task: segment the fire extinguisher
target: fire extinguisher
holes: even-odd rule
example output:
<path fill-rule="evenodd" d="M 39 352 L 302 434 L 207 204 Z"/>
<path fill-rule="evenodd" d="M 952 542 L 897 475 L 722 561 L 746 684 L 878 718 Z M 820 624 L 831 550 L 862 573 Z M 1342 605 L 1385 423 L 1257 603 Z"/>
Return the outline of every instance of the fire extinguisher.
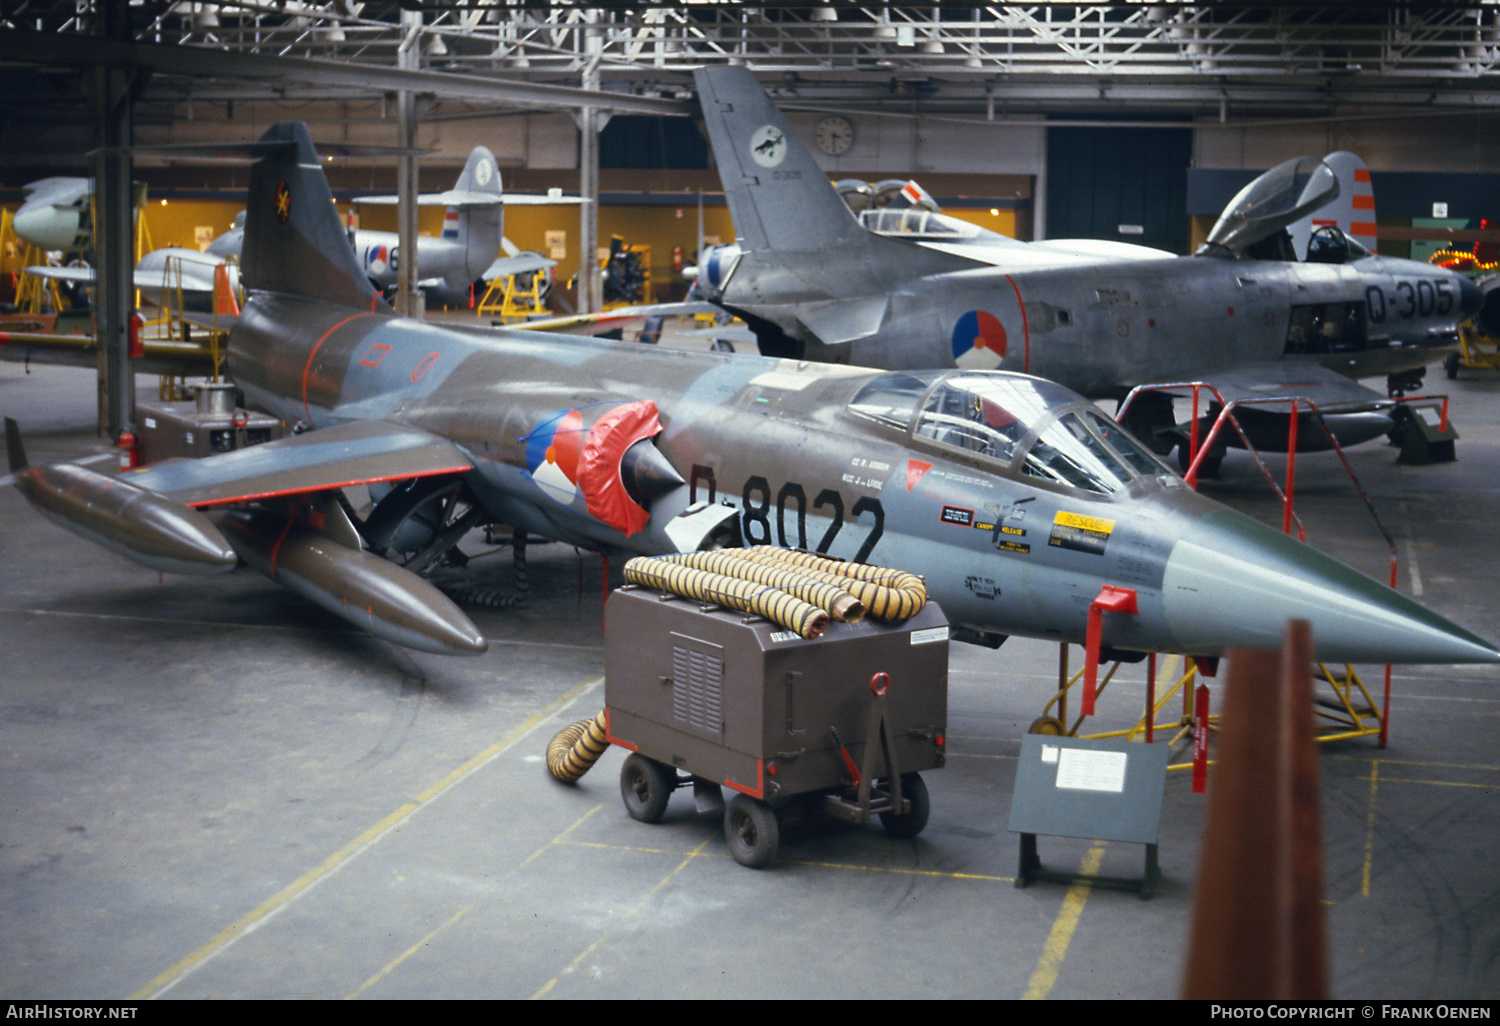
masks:
<path fill-rule="evenodd" d="M 674 272 L 682 272 L 684 264 L 683 248 L 680 245 L 673 248 L 672 259 L 672 264 Z"/>
<path fill-rule="evenodd" d="M 141 336 L 144 320 L 139 311 L 133 311 L 129 319 L 127 328 L 128 340 L 128 358 L 137 359 L 144 357 L 144 348 Z"/>
<path fill-rule="evenodd" d="M 139 449 L 135 435 L 131 431 L 127 430 L 120 434 L 118 441 L 121 472 L 136 468 L 139 463 Z"/>

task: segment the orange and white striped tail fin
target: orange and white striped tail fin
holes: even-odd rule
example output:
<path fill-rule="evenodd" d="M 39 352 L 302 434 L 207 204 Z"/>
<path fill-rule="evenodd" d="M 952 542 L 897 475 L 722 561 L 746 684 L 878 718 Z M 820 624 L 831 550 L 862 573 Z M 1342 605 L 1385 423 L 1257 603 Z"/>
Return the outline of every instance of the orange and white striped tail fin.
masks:
<path fill-rule="evenodd" d="M 1335 174 L 1339 183 L 1339 194 L 1335 200 L 1289 227 L 1299 260 L 1305 258 L 1308 239 L 1313 231 L 1322 226 L 1335 226 L 1373 253 L 1377 247 L 1377 228 L 1375 202 L 1370 173 L 1359 156 L 1347 151 L 1338 151 L 1325 157 L 1324 162 Z"/>

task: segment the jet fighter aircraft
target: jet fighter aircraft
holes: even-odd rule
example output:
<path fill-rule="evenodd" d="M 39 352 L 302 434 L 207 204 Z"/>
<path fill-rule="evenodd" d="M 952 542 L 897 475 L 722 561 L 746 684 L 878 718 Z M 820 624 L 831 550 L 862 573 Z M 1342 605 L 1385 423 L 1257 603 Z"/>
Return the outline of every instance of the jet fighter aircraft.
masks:
<path fill-rule="evenodd" d="M 446 300 L 464 296 L 474 281 L 548 270 L 557 263 L 535 252 L 522 252 L 503 236 L 502 205 L 537 205 L 576 202 L 578 197 L 503 193 L 501 179 L 494 156 L 488 148 L 479 145 L 472 150 L 452 190 L 418 196 L 418 204 L 447 206 L 441 236 L 418 236 L 418 286 Z M 394 289 L 399 281 L 399 237 L 397 233 L 354 228 L 350 240 L 370 282 L 383 291 Z M 209 252 L 224 256 L 239 256 L 243 243 L 243 221 L 237 218 L 236 227 L 212 243 Z M 394 204 L 396 196 L 371 196 L 356 201 L 369 204 Z"/>
<path fill-rule="evenodd" d="M 13 225 L 17 235 L 23 240 L 45 251 L 68 253 L 91 251 L 93 238 L 91 212 L 92 181 L 87 178 L 60 176 L 38 180 L 22 187 L 25 197 L 13 216 Z"/>
<path fill-rule="evenodd" d="M 16 486 L 50 520 L 148 566 L 172 572 L 218 572 L 243 561 L 331 611 L 396 643 L 444 653 L 480 653 L 486 640 L 459 608 L 405 566 L 429 563 L 472 527 L 492 521 L 601 552 L 650 554 L 769 542 L 919 572 L 953 624 L 968 631 L 1082 642 L 1090 604 L 1107 584 L 1136 591 L 1139 614 L 1108 614 L 1102 639 L 1108 649 L 1216 654 L 1231 645 L 1275 645 L 1289 616 L 1311 620 L 1320 659 L 1344 662 L 1497 662 L 1496 648 L 1345 565 L 1190 490 L 1134 439 L 1075 392 L 1028 374 L 986 371 L 891 372 L 486 328 L 457 328 L 396 317 L 372 288 L 347 241 L 304 125 L 282 122 L 263 138 L 250 181 L 243 269 L 249 299 L 229 338 L 228 369 L 251 405 L 292 422 L 294 436 L 203 459 L 169 461 L 109 477 L 73 463 L 28 468 L 15 424 L 6 425 Z M 363 520 L 353 517 L 339 490 L 358 483 L 394 484 Z"/>
<path fill-rule="evenodd" d="M 1306 263 L 1278 245 L 1288 227 L 1335 196 L 1337 174 L 1316 160 L 1290 162 L 1266 173 L 1233 200 L 1202 251 L 1191 258 L 1109 241 L 1063 240 L 1030 243 L 944 231 L 940 216 L 930 238 L 895 238 L 863 228 L 748 70 L 728 65 L 694 72 L 700 102 L 737 233 L 737 250 L 721 250 L 706 262 L 705 298 L 748 322 L 763 354 L 895 369 L 972 368 L 1016 370 L 1046 377 L 1093 398 L 1121 398 L 1136 384 L 1201 380 L 1215 385 L 1226 400 L 1296 395 L 1314 400 L 1325 414 L 1389 406 L 1387 398 L 1356 383 L 1357 378 L 1385 374 L 1392 389 L 1414 388 L 1428 363 L 1440 361 L 1457 343 L 1457 323 L 1477 310 L 1483 297 L 1468 278 L 1426 264 L 1377 256 L 1332 226 L 1322 230 Z M 1131 424 L 1147 441 L 1174 436 L 1170 401 L 1163 396 Z M 1344 443 L 1375 437 L 1390 426 L 1387 417 L 1354 416 L 1332 426 Z M 1244 421 L 1255 445 L 1285 445 L 1285 415 Z"/>

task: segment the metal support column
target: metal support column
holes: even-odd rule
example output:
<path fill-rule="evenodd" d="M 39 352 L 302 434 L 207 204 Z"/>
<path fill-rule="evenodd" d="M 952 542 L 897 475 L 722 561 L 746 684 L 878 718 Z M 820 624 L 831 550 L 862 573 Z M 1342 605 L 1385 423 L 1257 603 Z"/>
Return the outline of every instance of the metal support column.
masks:
<path fill-rule="evenodd" d="M 128 328 L 133 304 L 133 163 L 129 149 L 132 135 L 132 103 L 140 72 L 97 64 L 84 72 L 84 83 L 93 104 L 99 148 L 94 153 L 95 183 L 94 242 L 97 279 L 95 314 L 99 353 L 100 425 L 114 441 L 134 426 L 134 374 L 129 358 Z M 97 33 L 110 41 L 130 40 L 127 6 L 123 3 L 106 3 L 98 6 Z"/>
<path fill-rule="evenodd" d="M 599 233 L 598 226 L 598 133 L 600 126 L 597 109 L 585 106 L 576 115 L 580 136 L 579 158 L 580 174 L 580 236 L 577 299 L 579 313 L 592 313 L 603 309 L 602 283 L 597 255 Z M 584 65 L 581 84 L 584 89 L 597 90 L 600 84 L 599 63 L 602 49 L 598 26 L 594 24 L 598 11 L 588 10 L 583 13 L 588 22 L 584 29 Z"/>
<path fill-rule="evenodd" d="M 415 151 L 417 118 L 415 93 L 402 89 L 396 95 L 398 143 L 405 151 L 398 157 L 398 275 L 395 311 L 402 316 L 421 318 L 424 314 L 424 298 L 418 286 L 418 209 L 417 200 L 418 182 L 417 159 Z M 420 10 L 401 10 L 402 39 L 398 53 L 398 67 L 403 70 L 417 70 L 420 66 L 422 14 Z"/>

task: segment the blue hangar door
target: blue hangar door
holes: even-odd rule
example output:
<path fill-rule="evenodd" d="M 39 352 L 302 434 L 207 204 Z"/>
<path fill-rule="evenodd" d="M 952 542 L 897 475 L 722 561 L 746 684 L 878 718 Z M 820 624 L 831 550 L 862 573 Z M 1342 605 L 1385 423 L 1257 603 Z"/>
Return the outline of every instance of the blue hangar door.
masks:
<path fill-rule="evenodd" d="M 1189 241 L 1189 221 L 1186 209 L 1187 174 L 1192 152 L 1192 128 L 1074 127 L 1059 126 L 1048 128 L 1046 228 L 1047 238 L 1094 238 L 1139 244 L 1185 254 Z"/>

